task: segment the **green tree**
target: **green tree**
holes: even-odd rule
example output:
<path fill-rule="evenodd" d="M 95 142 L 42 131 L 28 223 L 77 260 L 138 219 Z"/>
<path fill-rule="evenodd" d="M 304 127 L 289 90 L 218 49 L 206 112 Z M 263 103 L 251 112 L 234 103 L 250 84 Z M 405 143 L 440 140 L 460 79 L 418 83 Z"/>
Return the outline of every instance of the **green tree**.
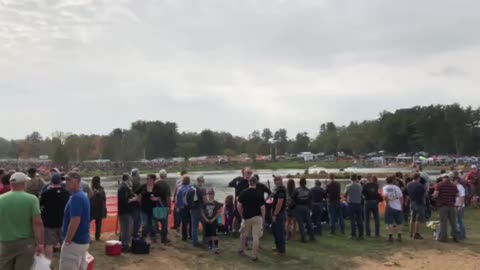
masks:
<path fill-rule="evenodd" d="M 293 149 L 295 153 L 305 152 L 309 150 L 310 140 L 310 139 L 307 132 L 301 132 L 296 135 L 296 138 L 293 144 Z"/>

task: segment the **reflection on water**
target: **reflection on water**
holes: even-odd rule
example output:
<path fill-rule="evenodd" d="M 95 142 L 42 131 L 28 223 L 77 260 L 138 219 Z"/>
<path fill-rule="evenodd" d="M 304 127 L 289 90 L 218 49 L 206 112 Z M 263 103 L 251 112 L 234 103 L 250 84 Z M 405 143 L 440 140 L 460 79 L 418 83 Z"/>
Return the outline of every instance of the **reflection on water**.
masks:
<path fill-rule="evenodd" d="M 228 184 L 231 180 L 240 175 L 240 171 L 232 171 L 213 171 L 193 172 L 189 174 L 191 177 L 193 183 L 196 178 L 201 175 L 205 177 L 206 185 L 208 187 L 213 187 L 215 190 L 217 200 L 223 202 L 226 196 L 234 194 L 234 189 L 228 187 Z M 284 176 L 289 175 L 295 175 L 304 173 L 304 169 L 282 169 L 280 170 L 257 170 L 253 172 L 260 176 L 260 181 L 273 189 L 274 185 L 272 179 L 272 175 L 275 174 Z M 398 171 L 405 173 L 412 172 L 412 170 L 408 168 L 348 168 L 344 170 L 347 172 L 363 174 L 390 173 L 394 173 Z M 102 184 L 106 190 L 108 196 L 116 196 L 119 181 L 121 176 L 116 177 L 102 177 Z M 172 190 L 172 196 L 175 186 L 176 180 L 180 178 L 179 173 L 169 173 L 167 180 Z M 340 173 L 339 169 L 332 169 L 316 168 L 314 169 L 310 169 L 310 173 L 324 171 L 328 173 Z M 312 187 L 315 179 L 307 179 L 307 186 Z M 339 180 L 342 185 L 342 189 L 350 180 Z M 326 185 L 326 179 L 322 179 L 322 186 Z M 146 174 L 141 176 L 145 178 Z M 298 183 L 298 179 L 296 179 L 297 185 Z"/>

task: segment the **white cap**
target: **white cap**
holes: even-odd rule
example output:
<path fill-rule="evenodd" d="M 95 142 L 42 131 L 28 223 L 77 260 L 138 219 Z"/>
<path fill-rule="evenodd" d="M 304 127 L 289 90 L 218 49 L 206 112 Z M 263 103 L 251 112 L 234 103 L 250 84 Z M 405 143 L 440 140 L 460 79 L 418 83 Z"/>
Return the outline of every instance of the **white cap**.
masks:
<path fill-rule="evenodd" d="M 13 184 L 23 183 L 32 179 L 28 177 L 28 176 L 21 172 L 17 172 L 12 175 L 11 175 L 10 179 L 10 183 Z"/>
<path fill-rule="evenodd" d="M 477 165 L 471 165 L 471 169 L 477 169 L 478 168 Z"/>

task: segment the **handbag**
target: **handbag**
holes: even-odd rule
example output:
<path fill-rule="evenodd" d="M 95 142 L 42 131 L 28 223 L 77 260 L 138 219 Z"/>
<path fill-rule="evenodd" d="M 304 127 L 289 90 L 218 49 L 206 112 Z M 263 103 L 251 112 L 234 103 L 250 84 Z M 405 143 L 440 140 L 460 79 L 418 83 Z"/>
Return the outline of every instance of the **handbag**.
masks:
<path fill-rule="evenodd" d="M 141 239 L 134 239 L 132 240 L 131 249 L 132 254 L 149 254 L 150 252 L 150 244 L 145 241 L 146 240 L 139 238 Z"/>
<path fill-rule="evenodd" d="M 159 202 L 153 209 L 153 215 L 154 219 L 159 220 L 163 220 L 167 218 L 168 214 L 168 208 L 163 206 L 161 202 Z"/>

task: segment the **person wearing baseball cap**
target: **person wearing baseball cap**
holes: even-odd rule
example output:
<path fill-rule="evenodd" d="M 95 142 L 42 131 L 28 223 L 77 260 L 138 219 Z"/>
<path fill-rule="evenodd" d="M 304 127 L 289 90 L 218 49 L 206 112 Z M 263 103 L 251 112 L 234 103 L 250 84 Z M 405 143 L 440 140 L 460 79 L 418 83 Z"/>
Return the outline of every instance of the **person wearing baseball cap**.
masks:
<path fill-rule="evenodd" d="M 65 177 L 67 190 L 72 194 L 66 205 L 64 215 L 62 233 L 62 237 L 64 240 L 61 250 L 59 270 L 75 270 L 86 269 L 86 254 L 89 248 L 90 238 L 90 202 L 86 193 L 82 191 L 81 183 L 82 184 L 80 173 L 71 170 Z"/>
<path fill-rule="evenodd" d="M 30 269 L 33 264 L 34 253 L 38 255 L 44 253 L 44 238 L 43 231 L 44 231 L 38 199 L 34 196 L 25 192 L 26 184 L 31 179 L 23 173 L 18 172 L 11 175 L 10 179 L 11 191 L 0 196 L 0 215 L 2 218 L 2 224 L 0 228 L 0 264 L 0 269 L 4 270 L 25 269 Z"/>
<path fill-rule="evenodd" d="M 61 175 L 55 172 L 52 176 L 48 189 L 40 195 L 40 205 L 42 209 L 42 219 L 44 223 L 45 231 L 45 254 L 47 258 L 52 259 L 53 255 L 53 247 L 62 243 L 61 230 L 65 207 L 69 199 L 70 195 L 66 189 L 61 185 L 62 179 Z"/>

